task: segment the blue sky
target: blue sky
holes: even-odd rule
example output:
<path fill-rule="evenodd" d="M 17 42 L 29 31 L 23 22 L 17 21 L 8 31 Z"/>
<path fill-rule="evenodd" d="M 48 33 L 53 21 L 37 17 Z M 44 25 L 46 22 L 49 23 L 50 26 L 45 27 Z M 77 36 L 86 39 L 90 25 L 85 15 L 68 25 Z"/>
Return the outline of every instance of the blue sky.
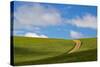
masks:
<path fill-rule="evenodd" d="M 13 31 L 15 36 L 22 36 L 33 37 L 50 38 L 60 38 L 69 39 L 82 38 L 86 38 L 97 37 L 97 7 L 95 6 L 89 6 L 77 5 L 63 4 L 59 4 L 43 3 L 31 2 L 15 1 L 14 4 L 14 12 L 13 10 L 14 16 L 13 15 L 14 19 L 14 22 L 11 23 L 14 23 L 14 31 Z"/>

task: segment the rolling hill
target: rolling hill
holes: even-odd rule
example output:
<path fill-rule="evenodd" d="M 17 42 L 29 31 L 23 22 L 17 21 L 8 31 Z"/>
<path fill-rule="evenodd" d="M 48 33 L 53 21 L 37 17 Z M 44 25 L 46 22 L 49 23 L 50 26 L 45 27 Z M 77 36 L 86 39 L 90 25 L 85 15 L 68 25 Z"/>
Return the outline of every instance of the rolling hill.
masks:
<path fill-rule="evenodd" d="M 59 63 L 77 62 L 88 61 L 96 61 L 97 59 L 97 39 L 95 38 L 88 38 L 80 39 L 80 40 L 82 43 L 80 48 L 76 51 L 72 53 L 68 54 L 69 51 L 72 50 L 75 45 L 75 42 L 74 44 L 73 40 L 60 39 L 56 39 L 50 38 L 52 39 L 42 38 L 36 38 L 24 37 L 14 36 L 14 45 L 13 43 L 14 47 L 14 65 L 24 65 L 39 64 L 44 64 Z"/>

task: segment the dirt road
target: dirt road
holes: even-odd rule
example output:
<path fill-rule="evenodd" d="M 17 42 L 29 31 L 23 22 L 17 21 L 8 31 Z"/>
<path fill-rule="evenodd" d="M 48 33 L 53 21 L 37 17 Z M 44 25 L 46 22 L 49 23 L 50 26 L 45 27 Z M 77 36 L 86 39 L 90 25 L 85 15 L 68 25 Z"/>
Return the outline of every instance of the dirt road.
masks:
<path fill-rule="evenodd" d="M 76 51 L 80 48 L 81 44 L 81 41 L 79 40 L 73 40 L 75 43 L 76 44 L 74 48 L 68 52 L 68 54 L 72 53 Z"/>

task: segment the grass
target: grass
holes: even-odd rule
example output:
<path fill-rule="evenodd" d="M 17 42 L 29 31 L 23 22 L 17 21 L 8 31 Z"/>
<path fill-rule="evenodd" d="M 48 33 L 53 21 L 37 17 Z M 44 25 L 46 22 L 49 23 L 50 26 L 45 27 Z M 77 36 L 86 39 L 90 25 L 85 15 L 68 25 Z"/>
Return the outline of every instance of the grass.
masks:
<path fill-rule="evenodd" d="M 14 37 L 14 61 L 15 65 L 18 63 L 30 61 L 34 61 L 38 60 L 52 57 L 57 56 L 69 51 L 74 45 L 73 41 L 71 40 L 56 39 L 52 39 L 38 38 L 34 38 L 20 37 Z"/>
<path fill-rule="evenodd" d="M 88 50 L 97 49 L 97 38 L 87 38 L 85 39 L 80 39 L 80 40 L 82 43 L 81 49 L 77 50 L 80 51 L 84 51 Z"/>
<path fill-rule="evenodd" d="M 92 38 L 80 39 L 82 41 L 82 45 L 80 49 L 77 51 L 73 53 L 69 54 L 67 54 L 68 51 L 72 49 L 75 45 L 75 44 L 72 40 L 56 39 L 50 39 L 40 38 L 36 38 L 20 37 L 16 36 L 15 38 L 14 36 L 14 65 L 24 65 L 39 64 L 44 64 L 59 63 L 74 62 L 90 61 L 96 61 L 97 59 L 97 44 L 96 40 L 97 42 L 96 38 Z"/>
<path fill-rule="evenodd" d="M 97 57 L 96 52 L 97 52 L 95 48 L 94 50 L 90 50 L 86 51 L 78 52 L 70 54 L 65 53 L 61 55 L 54 57 L 44 59 L 35 61 L 31 61 L 19 63 L 15 64 L 18 65 L 24 65 L 31 64 L 29 65 L 38 64 L 52 64 L 50 63 L 54 64 L 59 63 L 63 63 L 76 62 L 90 61 L 96 61 L 97 60 L 96 57 Z"/>

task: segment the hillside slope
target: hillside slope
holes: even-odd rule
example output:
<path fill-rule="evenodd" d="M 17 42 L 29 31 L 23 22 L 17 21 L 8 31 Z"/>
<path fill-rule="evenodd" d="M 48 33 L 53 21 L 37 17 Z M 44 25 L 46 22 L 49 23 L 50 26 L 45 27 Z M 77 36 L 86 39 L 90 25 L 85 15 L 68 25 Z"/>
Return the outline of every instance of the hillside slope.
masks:
<path fill-rule="evenodd" d="M 52 39 L 38 38 L 34 38 L 18 37 L 14 37 L 14 56 L 15 54 L 14 59 L 15 65 L 21 65 L 36 64 L 43 64 L 58 63 L 74 62 L 90 61 L 96 61 L 97 59 L 97 44 L 96 40 L 97 42 L 96 38 L 90 38 L 80 39 L 80 40 L 82 43 L 81 47 L 76 51 L 72 53 L 68 54 L 69 51 L 72 50 L 75 45 L 75 44 L 72 40 L 56 39 Z"/>
<path fill-rule="evenodd" d="M 67 53 L 72 47 L 73 49 L 74 44 L 72 40 L 57 39 L 52 39 L 40 38 L 36 38 L 22 37 L 14 37 L 14 61 L 15 65 L 20 63 L 34 61 L 45 59 L 61 55 L 64 53 Z"/>

